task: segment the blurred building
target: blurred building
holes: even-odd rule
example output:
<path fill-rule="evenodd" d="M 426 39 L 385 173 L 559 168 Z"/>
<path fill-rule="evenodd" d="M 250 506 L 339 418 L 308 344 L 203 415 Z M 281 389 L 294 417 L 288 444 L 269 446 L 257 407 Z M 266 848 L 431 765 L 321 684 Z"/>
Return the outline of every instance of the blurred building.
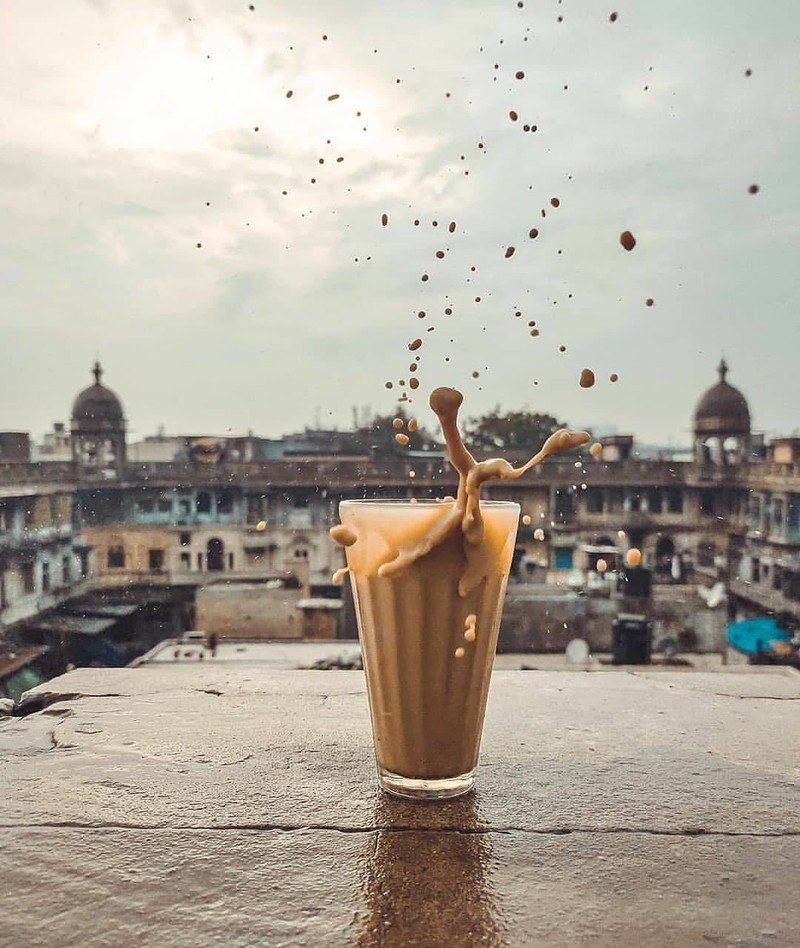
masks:
<path fill-rule="evenodd" d="M 80 636 L 112 639 L 121 622 L 145 644 L 173 623 L 194 623 L 197 603 L 203 601 L 206 616 L 217 616 L 238 583 L 254 635 L 275 634 L 276 624 L 257 621 L 259 588 L 264 594 L 263 608 L 279 616 L 287 605 L 275 606 L 275 583 L 306 617 L 284 624 L 286 636 L 353 634 L 352 608 L 329 579 L 344 557 L 328 536 L 341 499 L 364 497 L 428 497 L 452 493 L 455 477 L 440 452 L 397 453 L 366 445 L 352 432 L 305 432 L 282 440 L 205 435 L 157 436 L 128 446 L 123 406 L 117 395 L 102 383 L 102 368 L 93 366 L 94 383 L 79 393 L 72 407 L 70 433 L 58 428 L 33 456 L 25 433 L 0 433 L 0 633 L 30 633 L 31 644 L 58 645 L 62 655 L 86 656 L 92 649 L 72 647 Z M 552 458 L 518 481 L 485 485 L 488 497 L 518 501 L 532 523 L 520 526 L 515 571 L 527 582 L 569 582 L 576 573 L 586 583 L 603 558 L 613 574 L 629 546 L 638 548 L 660 584 L 725 583 L 730 611 L 785 611 L 800 617 L 800 438 L 780 438 L 766 446 L 753 430 L 746 397 L 728 382 L 728 367 L 722 362 L 718 380 L 699 398 L 693 420 L 694 444 L 690 459 L 639 457 L 633 436 L 617 434 L 606 438 L 600 458 Z M 55 460 L 69 447 L 70 460 Z M 48 638 L 41 626 L 52 618 Z"/>

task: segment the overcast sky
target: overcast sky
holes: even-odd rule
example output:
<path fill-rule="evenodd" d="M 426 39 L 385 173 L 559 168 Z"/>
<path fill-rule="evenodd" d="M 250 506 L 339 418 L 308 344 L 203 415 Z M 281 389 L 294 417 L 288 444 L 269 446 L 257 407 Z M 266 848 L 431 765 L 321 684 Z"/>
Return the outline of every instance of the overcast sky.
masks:
<path fill-rule="evenodd" d="M 691 413 L 724 352 L 759 430 L 787 434 L 800 429 L 798 300 L 800 287 L 800 5 L 794 0 L 756 4 L 729 0 L 650 2 L 575 0 L 444 0 L 283 2 L 214 0 L 2 0 L 0 69 L 0 429 L 45 430 L 68 415 L 99 354 L 107 383 L 122 399 L 133 440 L 156 431 L 278 434 L 313 424 L 349 426 L 355 405 L 391 413 L 409 373 L 411 339 L 423 338 L 413 410 L 430 424 L 426 394 L 439 383 L 463 388 L 467 415 L 500 406 L 548 411 L 573 425 L 613 426 L 648 441 L 688 441 Z M 585 366 L 596 371 L 596 386 L 584 390 L 577 382 Z M 618 241 L 626 229 L 638 240 L 630 253 Z"/>

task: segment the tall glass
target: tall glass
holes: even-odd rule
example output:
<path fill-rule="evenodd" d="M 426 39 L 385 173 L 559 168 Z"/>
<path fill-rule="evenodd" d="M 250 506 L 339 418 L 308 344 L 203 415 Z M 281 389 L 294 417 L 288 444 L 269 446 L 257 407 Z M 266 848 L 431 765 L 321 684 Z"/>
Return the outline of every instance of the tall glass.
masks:
<path fill-rule="evenodd" d="M 465 540 L 458 527 L 425 555 L 390 576 L 378 576 L 378 567 L 405 545 L 425 534 L 452 506 L 452 501 L 364 501 L 343 501 L 340 505 L 340 521 L 358 537 L 346 550 L 362 647 L 379 780 L 384 789 L 400 796 L 427 799 L 450 798 L 470 791 L 474 784 L 489 685 L 506 586 L 513 556 L 520 507 L 511 502 L 482 502 L 483 538 L 476 552 L 487 576 L 462 597 L 458 588 L 466 567 Z"/>

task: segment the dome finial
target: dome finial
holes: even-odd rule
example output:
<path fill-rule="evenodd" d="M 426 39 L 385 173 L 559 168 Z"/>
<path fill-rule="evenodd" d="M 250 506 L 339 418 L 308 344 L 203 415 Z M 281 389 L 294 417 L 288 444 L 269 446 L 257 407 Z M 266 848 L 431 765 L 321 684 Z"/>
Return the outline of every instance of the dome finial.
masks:
<path fill-rule="evenodd" d="M 95 378 L 95 383 L 99 385 L 103 370 L 98 360 L 97 359 L 92 369 L 93 374 Z"/>
<path fill-rule="evenodd" d="M 728 366 L 723 356 L 718 367 L 718 371 L 720 378 L 720 382 L 725 382 L 728 371 Z"/>

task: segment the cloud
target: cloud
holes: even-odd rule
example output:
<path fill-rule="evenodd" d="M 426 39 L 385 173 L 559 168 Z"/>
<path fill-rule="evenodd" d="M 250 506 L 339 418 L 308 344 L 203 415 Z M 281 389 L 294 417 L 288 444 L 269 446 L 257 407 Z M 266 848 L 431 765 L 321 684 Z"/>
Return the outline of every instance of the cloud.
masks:
<path fill-rule="evenodd" d="M 424 335 L 419 374 L 426 388 L 441 382 L 465 386 L 470 416 L 495 405 L 529 405 L 578 422 L 603 420 L 651 439 L 684 437 L 693 406 L 724 350 L 761 426 L 787 431 L 797 426 L 790 387 L 796 343 L 797 149 L 798 68 L 793 42 L 799 13 L 784 3 L 766 21 L 760 12 L 678 2 L 625 10 L 613 26 L 601 3 L 573 0 L 568 9 L 449 1 L 398 5 L 254 3 L 141 1 L 136 6 L 53 0 L 8 16 L 8 55 L 1 64 L 0 202 L 7 225 L 0 237 L 0 274 L 8 291 L 0 319 L 0 393 L 8 427 L 45 428 L 81 386 L 97 349 L 137 431 L 248 428 L 272 434 L 310 422 L 317 404 L 347 425 L 355 401 L 390 411 L 394 395 L 382 385 L 408 374 L 408 339 Z M 595 367 L 599 382 L 591 391 L 576 385 L 582 367 Z M 621 229 L 635 232 L 638 247 L 628 254 L 617 243 Z"/>

